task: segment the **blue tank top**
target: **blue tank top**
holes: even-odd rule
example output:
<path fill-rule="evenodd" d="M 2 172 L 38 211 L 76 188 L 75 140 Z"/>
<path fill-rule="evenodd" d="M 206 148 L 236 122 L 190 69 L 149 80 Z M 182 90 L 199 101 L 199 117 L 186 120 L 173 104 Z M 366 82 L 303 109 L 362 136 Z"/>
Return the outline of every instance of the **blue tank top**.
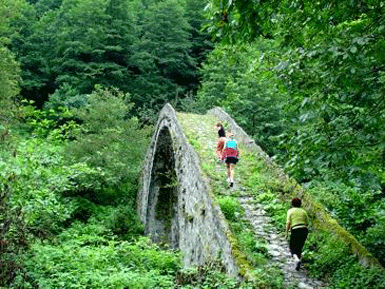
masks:
<path fill-rule="evenodd" d="M 237 148 L 237 144 L 235 140 L 230 140 L 232 139 L 228 140 L 227 140 L 226 144 L 226 148 L 238 149 Z"/>

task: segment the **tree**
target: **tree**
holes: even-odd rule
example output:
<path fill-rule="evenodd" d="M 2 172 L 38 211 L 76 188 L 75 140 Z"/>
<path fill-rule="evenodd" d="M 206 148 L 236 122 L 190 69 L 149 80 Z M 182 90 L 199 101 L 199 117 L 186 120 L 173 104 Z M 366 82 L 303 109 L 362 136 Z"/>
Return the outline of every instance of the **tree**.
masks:
<path fill-rule="evenodd" d="M 49 69 L 50 63 L 54 58 L 54 39 L 53 30 L 49 28 L 50 23 L 54 20 L 55 11 L 48 12 L 38 20 L 36 16 L 36 12 L 33 5 L 29 4 L 25 4 L 20 10 L 20 16 L 10 22 L 11 39 L 10 48 L 15 55 L 21 67 L 21 76 L 22 80 L 20 84 L 21 88 L 21 95 L 25 98 L 34 101 L 37 106 L 41 107 L 48 98 L 49 94 L 54 92 L 56 88 L 54 81 Z"/>
<path fill-rule="evenodd" d="M 203 63 L 206 59 L 207 55 L 214 47 L 214 45 L 211 40 L 210 34 L 202 30 L 203 26 L 209 21 L 203 16 L 203 10 L 205 5 L 206 4 L 199 0 L 186 0 L 186 16 L 191 28 L 190 29 L 190 36 L 189 40 L 191 44 L 191 48 L 189 54 L 193 57 L 199 69 Z M 193 89 L 196 90 L 200 80 L 200 73 L 194 68 L 194 74 L 190 76 L 188 82 L 190 82 Z"/>
<path fill-rule="evenodd" d="M 136 76 L 135 83 L 135 93 L 143 95 L 145 93 L 145 98 L 139 101 L 147 103 L 153 103 L 160 106 L 165 102 L 177 98 L 185 92 L 185 87 L 188 87 L 190 78 L 194 76 L 196 63 L 189 53 L 192 45 L 189 39 L 190 26 L 185 16 L 185 8 L 182 1 L 175 0 L 160 1 L 162 2 L 151 3 L 141 16 L 138 24 L 139 32 L 139 36 L 134 45 L 134 53 L 133 58 L 137 66 L 140 70 L 140 74 Z"/>
<path fill-rule="evenodd" d="M 9 133 L 9 125 L 15 116 L 15 97 L 18 95 L 19 91 L 20 71 L 19 66 L 12 52 L 7 47 L 10 41 L 10 31 L 9 22 L 19 16 L 19 10 L 23 3 L 22 1 L 17 1 L 10 3 L 1 1 L 0 6 L 0 83 L 1 90 L 0 95 L 0 141 L 4 142 L 5 138 Z"/>
<path fill-rule="evenodd" d="M 35 100 L 39 107 L 48 100 L 48 96 L 65 83 L 77 89 L 80 94 L 90 93 L 97 83 L 107 86 L 117 86 L 123 88 L 127 88 L 128 79 L 136 68 L 130 65 L 130 47 L 133 35 L 132 20 L 133 15 L 131 11 L 130 2 L 118 0 L 78 1 L 69 1 L 39 1 L 33 7 L 36 11 L 36 17 L 34 21 L 25 15 L 24 19 L 23 32 L 13 38 L 13 49 L 21 62 L 23 72 L 22 93 L 25 97 Z"/>
<path fill-rule="evenodd" d="M 220 106 L 233 116 L 237 123 L 241 125 L 258 143 L 268 154 L 272 155 L 277 153 L 276 149 L 277 141 L 272 141 L 272 137 L 279 135 L 284 131 L 282 120 L 284 116 L 282 109 L 284 103 L 284 98 L 281 94 L 282 86 L 274 71 L 268 68 L 277 64 L 278 60 L 274 54 L 279 51 L 273 41 L 255 41 L 253 44 L 223 45 L 218 45 L 208 58 L 202 69 L 203 76 L 201 89 L 198 92 L 198 102 L 200 106 L 209 109 L 216 106 Z"/>
<path fill-rule="evenodd" d="M 274 69 L 286 88 L 289 101 L 285 104 L 288 131 L 281 136 L 281 150 L 289 154 L 277 155 L 285 163 L 287 170 L 300 180 L 308 180 L 313 177 L 328 174 L 347 182 L 357 177 L 362 171 L 364 176 L 370 171 L 373 177 L 374 182 L 359 182 L 373 185 L 378 188 L 380 176 L 371 168 L 374 160 L 383 158 L 383 130 L 379 127 L 385 106 L 383 96 L 383 67 L 384 53 L 382 47 L 384 40 L 383 33 L 385 21 L 383 5 L 377 1 L 345 1 L 333 2 L 291 1 L 248 1 L 238 0 L 229 2 L 211 1 L 207 9 L 212 21 L 209 28 L 212 32 L 231 40 L 236 38 L 250 41 L 259 36 L 263 38 L 273 38 L 275 42 L 289 49 L 278 52 L 280 60 Z"/>

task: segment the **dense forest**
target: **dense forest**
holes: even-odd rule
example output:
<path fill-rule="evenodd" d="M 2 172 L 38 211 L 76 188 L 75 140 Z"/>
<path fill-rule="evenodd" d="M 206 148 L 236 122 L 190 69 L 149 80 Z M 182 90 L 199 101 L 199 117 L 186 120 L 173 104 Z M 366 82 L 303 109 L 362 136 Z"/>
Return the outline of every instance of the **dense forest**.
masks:
<path fill-rule="evenodd" d="M 236 281 L 223 273 L 219 265 L 192 271 L 184 271 L 179 252 L 162 248 L 146 239 L 135 211 L 135 201 L 141 167 L 159 110 L 168 101 L 179 111 L 202 113 L 215 106 L 223 107 L 271 157 L 312 194 L 340 224 L 356 237 L 385 266 L 385 2 L 377 0 L 308 1 L 304 0 L 234 1 L 209 0 L 0 0 L 0 287 L 23 288 L 112 288 L 172 288 L 176 287 L 237 288 Z M 352 276 L 352 284 L 345 283 L 338 288 L 383 287 L 369 282 L 379 272 L 374 270 Z M 349 272 L 332 275 L 333 268 L 324 268 L 326 273 L 318 276 L 334 282 Z"/>

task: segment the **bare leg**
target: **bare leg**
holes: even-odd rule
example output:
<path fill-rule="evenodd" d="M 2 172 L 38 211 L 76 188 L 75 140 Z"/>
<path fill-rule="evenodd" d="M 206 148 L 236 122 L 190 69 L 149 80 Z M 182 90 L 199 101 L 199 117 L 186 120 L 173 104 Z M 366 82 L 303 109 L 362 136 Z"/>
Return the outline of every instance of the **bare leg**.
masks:
<path fill-rule="evenodd" d="M 226 163 L 227 167 L 227 175 L 229 180 L 231 180 L 231 164 L 230 163 Z"/>
<path fill-rule="evenodd" d="M 234 180 L 234 169 L 235 165 L 234 164 L 230 164 L 230 181 L 233 182 Z"/>

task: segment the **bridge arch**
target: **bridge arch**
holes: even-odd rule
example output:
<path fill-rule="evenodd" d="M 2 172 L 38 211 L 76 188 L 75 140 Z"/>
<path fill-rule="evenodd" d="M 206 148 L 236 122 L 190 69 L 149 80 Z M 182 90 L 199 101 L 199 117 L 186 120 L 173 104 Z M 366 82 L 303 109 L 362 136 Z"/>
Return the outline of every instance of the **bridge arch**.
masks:
<path fill-rule="evenodd" d="M 146 233 L 152 237 L 153 241 L 167 243 L 173 248 L 179 248 L 178 231 L 178 218 L 177 213 L 178 207 L 178 192 L 175 165 L 175 155 L 172 142 L 171 134 L 167 126 L 164 126 L 159 132 L 154 154 L 153 165 L 151 171 L 146 220 Z"/>

